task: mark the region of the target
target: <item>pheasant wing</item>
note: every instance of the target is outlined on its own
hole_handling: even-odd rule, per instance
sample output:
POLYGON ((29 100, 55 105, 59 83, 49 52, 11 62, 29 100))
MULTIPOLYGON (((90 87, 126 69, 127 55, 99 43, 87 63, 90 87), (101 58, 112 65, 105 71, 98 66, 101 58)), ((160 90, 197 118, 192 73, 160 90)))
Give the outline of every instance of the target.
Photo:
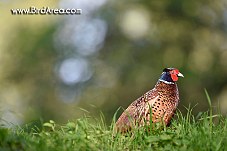
POLYGON ((130 131, 132 127, 133 127, 138 124, 139 125, 144 125, 144 121, 144 117, 148 117, 145 120, 150 120, 150 110, 155 102, 158 98, 159 97, 157 91, 154 89, 151 90, 147 92, 142 96, 129 105, 129 106, 121 115, 116 123, 117 130, 123 132, 130 131))

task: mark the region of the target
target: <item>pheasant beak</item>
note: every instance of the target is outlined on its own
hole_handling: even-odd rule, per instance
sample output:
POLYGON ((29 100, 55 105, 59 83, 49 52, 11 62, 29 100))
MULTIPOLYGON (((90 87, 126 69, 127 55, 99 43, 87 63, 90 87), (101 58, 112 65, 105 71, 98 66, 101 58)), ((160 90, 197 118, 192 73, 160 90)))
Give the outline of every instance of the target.
POLYGON ((184 77, 182 73, 179 72, 177 75, 179 77, 184 77))

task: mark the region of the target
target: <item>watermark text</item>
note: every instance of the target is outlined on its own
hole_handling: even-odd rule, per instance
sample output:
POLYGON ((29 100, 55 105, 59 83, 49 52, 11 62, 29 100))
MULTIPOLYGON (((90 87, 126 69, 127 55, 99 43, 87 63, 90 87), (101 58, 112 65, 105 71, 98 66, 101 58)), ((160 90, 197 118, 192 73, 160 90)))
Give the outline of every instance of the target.
POLYGON ((59 8, 53 8, 47 7, 37 8, 33 6, 32 6, 28 8, 20 8, 12 9, 10 10, 12 15, 81 15, 82 13, 82 9, 66 8, 67 9, 59 8))

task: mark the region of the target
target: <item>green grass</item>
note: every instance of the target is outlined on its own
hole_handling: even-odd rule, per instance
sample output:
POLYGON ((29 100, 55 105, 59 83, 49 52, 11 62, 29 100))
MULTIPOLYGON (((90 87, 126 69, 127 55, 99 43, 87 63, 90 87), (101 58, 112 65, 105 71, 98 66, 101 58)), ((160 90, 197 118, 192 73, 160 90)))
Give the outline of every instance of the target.
POLYGON ((210 117, 208 112, 201 114, 197 119, 191 114, 191 110, 188 110, 188 114, 184 117, 179 111, 176 115, 176 119, 173 120, 170 127, 153 129, 149 131, 142 128, 133 130, 133 134, 129 134, 123 135, 114 133, 113 123, 110 127, 104 124, 103 118, 95 120, 92 118, 86 117, 79 119, 74 122, 69 122, 65 125, 59 125, 52 121, 43 124, 42 130, 34 127, 29 133, 25 128, 8 129, 0 128, 0 150, 40 150, 57 150, 61 151, 66 150, 152 150, 218 150, 227 150, 227 120, 221 116, 215 118, 219 120, 216 124, 210 123, 210 117))
MULTIPOLYGON (((84 117, 75 121, 71 121, 64 125, 59 125, 52 121, 42 124, 41 128, 25 126, 26 127, 12 129, 0 128, 0 150, 10 150, 47 151, 54 150, 58 151, 83 150, 143 150, 181 150, 179 151, 188 150, 186 151, 194 150, 211 150, 215 151, 222 150, 227 150, 227 119, 221 116, 212 114, 212 106, 207 112, 201 113, 197 116, 192 116, 192 108, 188 107, 187 115, 183 116, 179 110, 173 120, 170 127, 164 127, 160 128, 156 127, 151 130, 140 128, 134 129, 132 134, 124 134, 115 133, 114 128, 114 119, 111 125, 106 125, 102 114, 98 119, 91 117, 84 117)), ((208 102, 211 107, 211 102, 208 96, 208 102)))

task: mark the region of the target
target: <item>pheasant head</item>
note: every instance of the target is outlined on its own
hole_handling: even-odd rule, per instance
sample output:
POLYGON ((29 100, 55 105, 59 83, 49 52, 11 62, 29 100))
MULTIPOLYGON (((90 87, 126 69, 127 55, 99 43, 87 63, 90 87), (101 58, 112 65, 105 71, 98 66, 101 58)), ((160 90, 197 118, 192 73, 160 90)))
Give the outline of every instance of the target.
POLYGON ((167 84, 174 84, 177 80, 178 82, 178 77, 184 77, 182 73, 180 73, 178 69, 174 68, 165 68, 163 71, 163 72, 159 80, 160 81, 161 81, 167 84))

